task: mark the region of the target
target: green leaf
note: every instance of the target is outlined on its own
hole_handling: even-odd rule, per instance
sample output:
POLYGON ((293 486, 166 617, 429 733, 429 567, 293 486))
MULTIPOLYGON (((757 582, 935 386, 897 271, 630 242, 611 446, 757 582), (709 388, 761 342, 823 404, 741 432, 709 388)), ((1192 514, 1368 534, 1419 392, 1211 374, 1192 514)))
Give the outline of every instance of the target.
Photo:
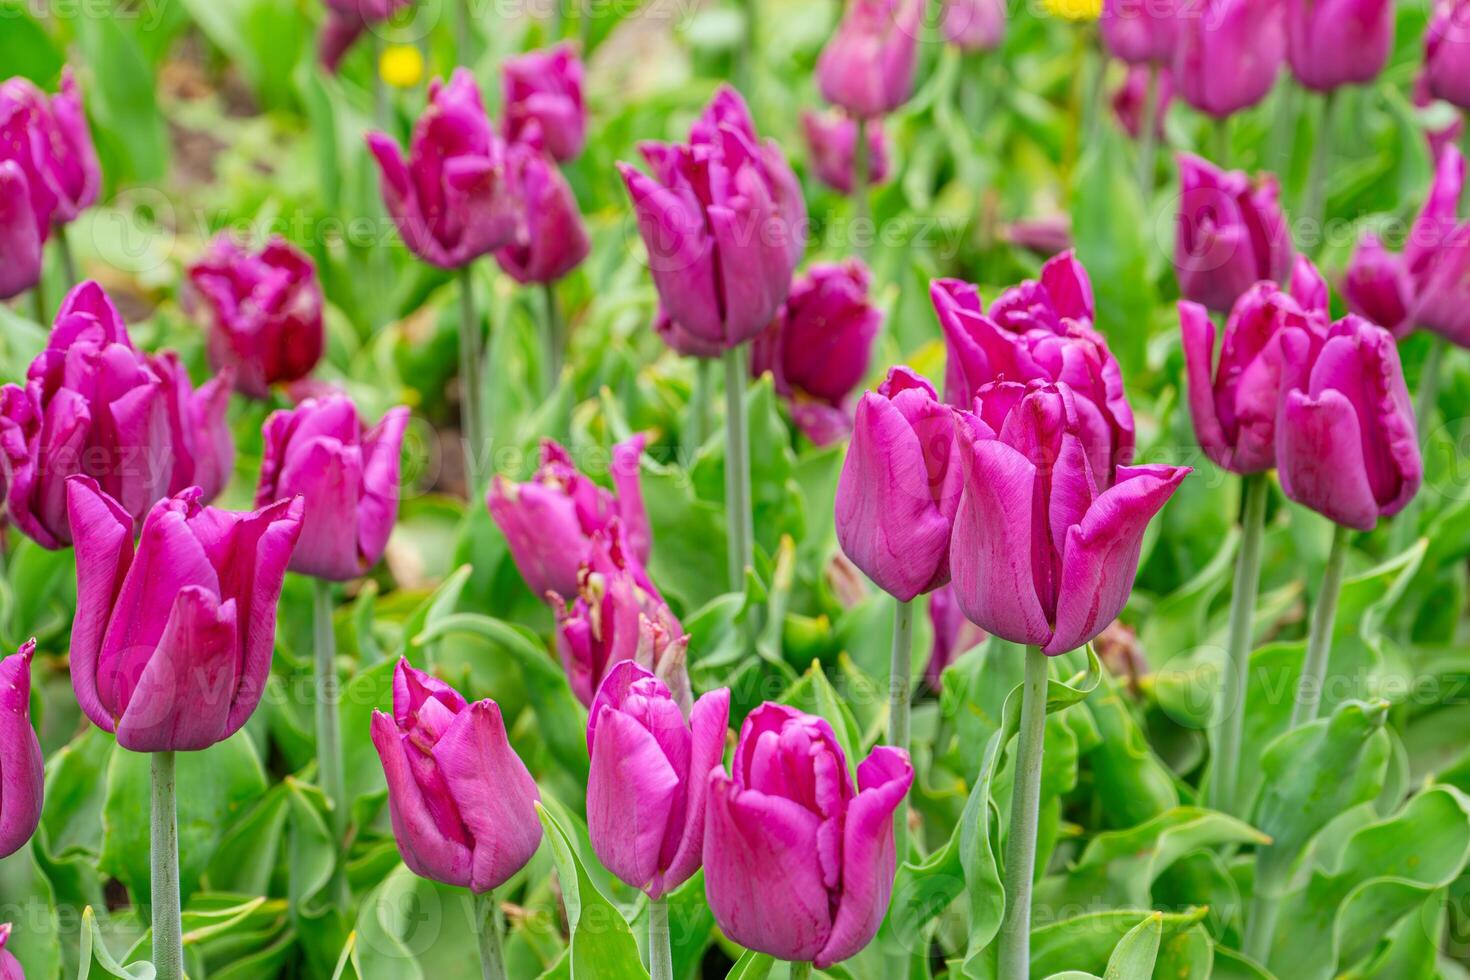
POLYGON ((86 87, 88 106, 96 122, 94 133, 104 161, 103 171, 113 184, 125 179, 147 182, 163 179, 169 162, 169 145, 164 121, 156 102, 153 71, 122 18, 85 16, 76 19, 77 40, 97 80, 86 87))
POLYGON ((1045 976, 1063 969, 1076 969, 1100 973, 1108 972, 1115 949, 1132 933, 1151 919, 1158 923, 1159 934, 1164 941, 1200 922, 1206 913, 1205 909, 1193 909, 1180 913, 1172 913, 1119 909, 1079 916, 1033 929, 1031 936, 1031 970, 1033 975, 1045 976))
POLYGON ((127 965, 119 962, 108 949, 98 925, 92 907, 88 906, 83 911, 81 937, 80 969, 76 980, 90 980, 94 978, 113 978, 117 980, 153 980, 156 974, 152 963, 143 962, 127 965))
POLYGON ((1115 679, 1109 675, 1104 681, 1102 694, 1089 700, 1086 706, 1101 737, 1087 757, 1093 771, 1093 791, 1099 802, 1104 823, 1116 827, 1130 827, 1152 820, 1180 804, 1180 798, 1173 776, 1153 751, 1115 679))
POLYGON ((403 627, 403 640, 399 653, 418 669, 427 669, 430 662, 428 647, 431 640, 439 634, 428 633, 429 639, 425 638, 426 632, 454 614, 466 585, 473 571, 472 566, 465 564, 456 569, 415 609, 403 627))
POLYGON ((7 75, 24 77, 43 87, 49 87, 58 75, 65 61, 64 56, 38 22, 27 12, 27 5, 19 0, 5 0, 0 5, 0 22, 6 26, 0 33, 0 64, 4 64, 7 75))
POLYGON ((1104 973, 1104 980, 1147 980, 1152 976, 1159 949, 1162 932, 1162 913, 1156 913, 1146 918, 1126 934, 1114 949, 1104 973))
POLYGON ((770 974, 775 964, 775 960, 767 954, 745 950, 728 973, 726 980, 765 980, 770 974))

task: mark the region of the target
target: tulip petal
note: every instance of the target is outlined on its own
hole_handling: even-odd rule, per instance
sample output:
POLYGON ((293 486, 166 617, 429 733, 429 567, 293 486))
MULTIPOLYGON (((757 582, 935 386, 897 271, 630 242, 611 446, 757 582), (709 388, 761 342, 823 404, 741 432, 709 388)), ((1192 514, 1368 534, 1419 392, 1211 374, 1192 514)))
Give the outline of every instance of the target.
POLYGON ((640 433, 613 447, 611 477, 616 493, 618 515, 622 524, 624 542, 632 556, 641 564, 647 564, 651 556, 652 534, 641 490, 641 459, 647 437, 640 433))
POLYGON ((357 520, 363 461, 360 447, 344 445, 339 440, 322 437, 302 446, 293 447, 282 470, 281 484, 294 488, 304 497, 305 505, 301 534, 291 559, 290 571, 332 581, 348 581, 365 572, 359 557, 357 520))
POLYGON ((386 413, 378 425, 363 438, 362 494, 357 507, 359 561, 365 568, 375 565, 385 552, 397 516, 400 493, 400 473, 403 438, 411 415, 407 407, 397 407, 386 413))
POLYGON ((1232 463, 1230 447, 1216 409, 1213 375, 1216 331, 1208 313, 1202 305, 1182 300, 1178 305, 1188 388, 1188 401, 1195 432, 1201 448, 1216 464, 1228 469, 1232 463))
POLYGON ((1314 399, 1298 389, 1288 392, 1282 406, 1282 420, 1278 430, 1278 467, 1282 489, 1287 497, 1314 510, 1341 525, 1370 532, 1378 524, 1379 508, 1368 480, 1360 423, 1352 402, 1339 391, 1327 389, 1314 399))
MULTIPOLYGON (((0 859, 14 853, 30 839, 39 823, 42 811, 44 790, 43 759, 38 739, 29 719, 31 681, 30 664, 36 641, 31 640, 21 646, 17 653, 0 661, 0 859)), ((5 944, 0 935, 0 948, 5 944)))
POLYGON ((25 173, 14 161, 4 160, 0 162, 0 299, 9 299, 35 286, 40 279, 42 264, 42 240, 30 203, 30 185, 25 173))
POLYGON ((111 712, 104 707, 98 689, 97 668, 104 635, 111 616, 115 596, 119 593, 133 559, 132 519, 116 502, 106 495, 90 477, 74 476, 66 481, 71 525, 74 529, 78 598, 70 645, 71 677, 80 706, 91 721, 104 731, 114 731, 114 720, 111 712))
POLYGON ((694 204, 631 167, 620 165, 619 169, 634 205, 651 272, 666 312, 685 330, 704 340, 723 343, 726 335, 719 304, 715 265, 715 248, 704 219, 694 204))
POLYGON ((599 858, 613 874, 632 887, 648 890, 658 876, 660 851, 681 786, 681 775, 674 770, 654 736, 631 716, 605 706, 597 723, 588 785, 587 808, 588 829, 599 858))
POLYGON ((684 775, 688 796, 682 833, 675 852, 655 884, 662 894, 675 889, 694 874, 703 859, 702 849, 704 843, 709 781, 701 776, 720 764, 724 753, 729 722, 730 692, 727 687, 705 693, 694 705, 690 717, 690 726, 692 734, 689 767, 684 775))
POLYGON ((390 813, 394 834, 401 855, 408 868, 420 876, 447 884, 468 888, 472 881, 472 854, 470 848, 445 836, 439 828, 413 775, 403 740, 389 715, 374 711, 371 727, 371 737, 380 757, 387 782, 390 813))
POLYGON ((579 521, 575 502, 562 491, 533 482, 514 484, 497 475, 487 495, 487 507, 502 533, 518 570, 533 593, 540 597, 551 591, 568 600, 574 599, 578 593, 577 575, 580 566, 591 549, 579 521))

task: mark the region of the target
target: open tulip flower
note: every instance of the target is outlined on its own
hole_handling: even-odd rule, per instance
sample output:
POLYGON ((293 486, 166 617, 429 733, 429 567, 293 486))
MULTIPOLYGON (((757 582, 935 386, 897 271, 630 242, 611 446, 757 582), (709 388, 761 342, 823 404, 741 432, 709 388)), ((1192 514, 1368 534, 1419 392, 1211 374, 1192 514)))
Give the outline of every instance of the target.
POLYGON ((1255 181, 1241 171, 1224 171, 1202 158, 1183 153, 1179 156, 1180 194, 1176 225, 1175 267, 1182 296, 1218 313, 1228 312, 1239 296, 1251 285, 1260 280, 1284 281, 1292 269, 1294 254, 1290 234, 1280 207, 1276 177, 1266 173, 1255 181))
POLYGON ((97 200, 101 184, 101 170, 88 126, 80 92, 70 67, 63 69, 59 93, 49 97, 26 78, 14 77, 0 84, 0 160, 13 160, 24 173, 35 220, 43 242, 52 227, 70 222, 97 200))
POLYGON ((1410 315, 1414 292, 1414 285, 1408 269, 1401 256, 1386 249, 1378 237, 1370 233, 1365 235, 1355 249, 1341 284, 1343 297, 1350 311, 1383 327, 1398 336, 1406 335, 1413 327, 1410 315))
POLYGON ((846 757, 827 721, 769 701, 751 713, 742 726, 729 774, 719 767, 709 774, 704 860, 707 898, 723 934, 745 947, 795 962, 813 961, 821 969, 857 954, 873 939, 888 909, 895 873, 894 815, 911 786, 914 773, 905 750, 879 745, 857 766, 855 787, 846 757))
MULTIPOLYGON (((31 679, 30 667, 36 644, 31 638, 16 653, 0 660, 0 859, 17 851, 31 839, 41 819, 44 783, 42 750, 30 720, 31 679)), ((4 936, 0 933, 0 976, 4 976, 4 936)))
POLYGON ((1099 28, 1102 39, 1109 53, 1132 66, 1167 66, 1172 62, 1177 44, 1180 20, 1193 14, 1181 14, 1180 5, 1172 0, 1103 0, 1099 28))
POLYGON ((859 128, 865 133, 868 142, 866 183, 870 186, 880 185, 889 177, 889 167, 887 143, 880 120, 870 120, 860 123, 856 120, 835 112, 819 113, 804 110, 801 116, 802 128, 809 151, 813 171, 821 182, 842 194, 852 194, 855 182, 855 158, 859 128))
POLYGON ((531 860, 543 833, 535 808, 541 796, 533 777, 509 743, 499 706, 490 698, 471 704, 450 686, 400 660, 393 680, 393 715, 373 712, 370 735, 380 757, 388 785, 388 800, 394 835, 406 866, 421 877, 485 894, 502 885, 531 860))
POLYGON ((925 6, 924 0, 848 0, 843 19, 820 55, 816 68, 818 88, 825 100, 844 109, 855 118, 869 119, 891 112, 907 102, 913 92, 918 40, 922 31, 925 6))
POLYGON ((262 696, 273 653, 277 602, 291 554, 301 530, 302 501, 283 499, 252 513, 234 513, 203 506, 197 487, 161 501, 149 512, 135 547, 132 516, 87 476, 74 476, 66 484, 76 551, 78 608, 72 631, 71 676, 83 713, 102 730, 116 733, 119 746, 138 752, 200 751, 233 735, 250 718, 262 696))
POLYGON ((1373 81, 1384 68, 1392 47, 1394 32, 1395 3, 1388 0, 1286 0, 1287 56, 1293 75, 1305 88, 1326 92, 1347 84, 1363 84, 1373 81))
POLYGON ((1286 54, 1287 43, 1284 0, 1200 0, 1181 12, 1173 65, 1176 92, 1191 106, 1220 120, 1262 101, 1274 85, 1286 54))
POLYGON ((583 63, 569 44, 561 44, 551 48, 530 52, 503 60, 501 72, 504 107, 504 137, 511 143, 522 141, 530 127, 538 128, 550 156, 560 163, 572 160, 580 154, 585 140, 587 117, 583 97, 583 63))

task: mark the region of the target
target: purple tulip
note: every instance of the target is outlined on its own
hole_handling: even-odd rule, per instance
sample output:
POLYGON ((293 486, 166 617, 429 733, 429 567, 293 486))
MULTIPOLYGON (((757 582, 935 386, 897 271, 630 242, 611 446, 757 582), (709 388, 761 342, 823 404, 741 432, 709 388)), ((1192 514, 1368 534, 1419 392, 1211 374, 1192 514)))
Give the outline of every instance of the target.
POLYGON ((400 453, 410 410, 401 407, 390 410, 374 428, 365 432, 354 403, 345 395, 308 399, 294 409, 277 411, 268 418, 262 430, 263 456, 255 505, 262 507, 282 498, 298 497, 304 501, 301 536, 290 561, 290 571, 332 581, 348 581, 364 574, 381 560, 396 518, 400 491, 400 453))
POLYGON ((67 521, 65 478, 78 472, 92 477, 138 522, 160 498, 199 485, 207 502, 220 492, 233 468, 233 442, 225 417, 231 383, 227 372, 195 391, 175 354, 146 355, 135 348, 115 307, 97 283, 87 281, 74 289, 64 301, 44 350, 31 362, 25 387, 7 385, 0 389, 0 457, 9 515, 22 532, 46 548, 60 548, 73 540, 67 521))
POLYGON ((742 344, 768 325, 789 292, 792 273, 803 255, 806 214, 800 187, 776 143, 759 141, 744 101, 732 88, 723 87, 693 127, 688 145, 646 143, 640 148, 655 177, 648 176, 625 164, 618 165, 634 205, 651 272, 664 312, 687 334, 722 349, 742 344))
POLYGON ((1173 65, 1177 91, 1186 102, 1198 110, 1221 119, 1259 103, 1273 87, 1286 53, 1285 0, 1200 0, 1181 15, 1173 65))
POLYGON ((497 476, 487 494, 487 505, 494 520, 505 536, 512 558, 531 591, 539 597, 552 592, 571 602, 579 592, 579 569, 591 556, 593 534, 607 529, 614 521, 620 524, 621 542, 629 558, 640 567, 648 563, 652 542, 639 479, 639 462, 646 439, 639 434, 613 448, 610 474, 615 492, 608 491, 578 471, 566 449, 549 440, 542 442, 540 467, 530 481, 517 485, 497 476))
POLYGON ((1129 66, 1124 82, 1113 95, 1112 104, 1115 115, 1123 129, 1135 140, 1142 138, 1144 112, 1150 74, 1157 69, 1158 75, 1154 121, 1156 138, 1163 139, 1167 113, 1174 97, 1173 74, 1169 68, 1154 69, 1143 65, 1129 66))
POLYGON ((706 340, 686 330, 666 312, 661 304, 656 308, 653 324, 654 331, 669 348, 682 356, 715 359, 721 357, 724 349, 720 343, 706 340))
POLYGON ((1286 0, 1287 50, 1290 67, 1297 80, 1308 89, 1325 92, 1346 84, 1369 83, 1379 75, 1387 61, 1393 42, 1395 6, 1392 0, 1286 0))
MULTIPOLYGON (((804 109, 801 115, 802 126, 814 173, 821 182, 842 194, 852 194, 855 175, 855 154, 859 121, 834 112, 816 113, 804 109)), ((867 186, 878 186, 890 176, 887 148, 881 120, 873 119, 862 123, 868 141, 867 170, 867 186)))
POLYGON ((1413 325, 1439 334, 1459 346, 1470 346, 1470 222, 1460 222, 1457 211, 1465 176, 1465 162, 1457 147, 1447 145, 1438 162, 1436 177, 1426 201, 1410 230, 1403 257, 1414 283, 1414 300, 1408 317, 1413 325))
POLYGON ((1331 326, 1324 341, 1297 327, 1282 334, 1283 366, 1276 449, 1281 486, 1286 496, 1339 524, 1363 531, 1372 531, 1380 517, 1393 516, 1409 504, 1422 482, 1422 464, 1413 408, 1405 384, 1394 338, 1387 330, 1351 314, 1331 326))
MULTIPOLYGON (((36 642, 33 638, 22 645, 15 655, 0 659, 0 859, 13 854, 29 841, 39 824, 42 811, 44 786, 43 759, 38 739, 30 722, 31 664, 36 642)), ((3 952, 0 952, 0 977, 4 976, 3 952)), ((5 936, 0 934, 0 951, 3 951, 5 936)))
POLYGON ((390 19, 401 10, 412 6, 414 0, 326 0, 327 11, 318 36, 318 57, 326 72, 335 74, 343 58, 360 36, 380 22, 390 19))
POLYGON ((849 0, 841 22, 821 53, 816 66, 818 88, 825 100, 844 109, 855 118, 868 119, 889 113, 905 103, 913 92, 917 44, 922 28, 925 0, 849 0))
POLYGON ((308 256, 278 236, 273 238, 258 252, 250 252, 225 234, 216 238, 202 259, 188 269, 193 292, 209 319, 209 361, 216 370, 233 369, 237 390, 254 398, 268 399, 272 383, 297 381, 309 375, 321 358, 324 343, 323 296, 314 263, 308 256))
POLYGON ((931 384, 905 367, 895 367, 877 391, 864 393, 858 404, 853 436, 839 479, 835 502, 835 521, 838 539, 845 555, 881 589, 903 602, 948 583, 950 576, 950 538, 960 494, 960 473, 955 469, 952 410, 939 402, 931 384))
POLYGON ((415 124, 407 163, 394 139, 380 132, 368 133, 367 142, 378 161, 385 204, 407 245, 421 259, 442 268, 457 269, 514 241, 518 223, 514 192, 506 171, 506 149, 486 114, 478 86, 468 69, 458 68, 447 84, 436 78, 429 86, 429 104, 415 124))
POLYGON ((87 476, 67 480, 68 507, 75 536, 78 608, 72 631, 71 666, 73 685, 83 711, 101 730, 116 733, 119 746, 138 752, 202 750, 231 736, 243 726, 259 703, 272 660, 278 599, 290 557, 301 529, 302 501, 282 500, 252 513, 235 513, 202 506, 197 487, 159 502, 148 514, 135 547, 132 516, 87 476))
POLYGON ((1254 182, 1241 171, 1223 171, 1199 157, 1183 153, 1178 157, 1181 187, 1177 214, 1175 268, 1183 298, 1200 303, 1215 312, 1228 312, 1240 295, 1254 283, 1262 280, 1283 281, 1291 272, 1294 254, 1291 239, 1280 205, 1278 184, 1274 175, 1264 174, 1254 182))
POLYGON ((811 961, 822 969, 858 953, 873 939, 887 911, 895 875, 894 815, 913 782, 913 770, 905 750, 879 745, 857 766, 855 786, 843 751, 827 721, 768 701, 749 715, 742 727, 729 775, 717 766, 709 775, 704 857, 707 899, 722 933, 741 946, 790 961, 811 961))
POLYGON ((1369 234, 1362 239, 1351 258, 1342 283, 1342 293, 1349 310, 1389 330, 1397 336, 1403 336, 1412 326, 1409 315, 1413 294, 1412 281, 1400 256, 1387 251, 1376 236, 1369 234))
POLYGON ((1104 45, 1113 56, 1133 66, 1167 66, 1172 63, 1177 45, 1180 21, 1193 11, 1181 12, 1178 0, 1103 0, 1099 28, 1104 45))
POLYGON ((1004 383, 991 386, 976 398, 977 413, 958 424, 958 461, 965 489, 956 519, 951 554, 955 596, 969 621, 1008 641, 1039 646, 1051 656, 1083 646, 1104 630, 1123 610, 1135 578, 1144 530, 1190 470, 1180 466, 1117 466, 1111 477, 1098 471, 1099 436, 1089 430, 1068 385, 1033 382, 1026 386, 1004 383))
POLYGON ((925 684, 932 692, 942 691, 942 677, 944 670, 964 654, 986 640, 986 632, 966 619, 954 595, 953 585, 948 585, 934 591, 930 596, 929 609, 933 638, 931 657, 925 671, 925 684))
POLYGON ((503 61, 504 137, 512 143, 522 140, 527 129, 534 123, 540 130, 548 151, 555 160, 564 162, 579 156, 585 141, 587 116, 583 98, 583 65, 570 45, 562 44, 548 49, 530 52, 503 61))
POLYGON ((588 828, 592 846, 602 864, 627 885, 642 890, 655 901, 687 881, 699 868, 702 858, 709 773, 723 761, 731 692, 724 687, 702 696, 691 708, 687 722, 683 710, 663 681, 639 664, 625 661, 613 667, 599 689, 588 716, 587 741, 591 762, 587 790, 588 828))
POLYGON ((1005 35, 1007 13, 1004 0, 944 0, 939 23, 940 36, 945 41, 966 52, 980 52, 993 50, 999 46, 1005 35))
POLYGON ((49 97, 27 79, 15 76, 0 84, 0 160, 13 159, 26 174, 35 219, 43 241, 52 227, 68 223, 97 200, 101 182, 101 169, 88 127, 80 91, 69 67, 62 71, 59 93, 49 97))
POLYGON ((511 145, 507 152, 507 175, 520 209, 520 231, 515 241, 497 251, 494 256, 501 269, 519 283, 550 283, 560 279, 577 267, 590 252, 590 244, 574 194, 555 164, 542 152, 537 126, 533 123, 523 131, 524 139, 511 145))
MULTIPOLYGON (((43 235, 37 225, 30 203, 29 180, 23 168, 13 160, 0 160, 0 300, 9 299, 35 286, 40 281, 43 258, 42 251, 43 235)), ((5 129, 4 108, 0 106, 0 133, 5 129)))
POLYGON ((1054 256, 1073 247, 1070 218, 1064 214, 1051 214, 1015 220, 1004 228, 1002 233, 1005 241, 1020 248, 1035 252, 1045 257, 1054 256))
POLYGON ((529 862, 540 844, 542 830, 536 808, 540 793, 528 769, 510 745, 498 705, 490 698, 470 704, 453 688, 400 660, 394 678, 393 716, 374 711, 370 732, 387 778, 390 815, 400 854, 408 868, 422 877, 484 894, 502 885, 529 862))
POLYGON ((1435 97, 1451 103, 1461 109, 1470 109, 1470 5, 1463 0, 1436 0, 1425 36, 1424 76, 1429 92, 1435 97))

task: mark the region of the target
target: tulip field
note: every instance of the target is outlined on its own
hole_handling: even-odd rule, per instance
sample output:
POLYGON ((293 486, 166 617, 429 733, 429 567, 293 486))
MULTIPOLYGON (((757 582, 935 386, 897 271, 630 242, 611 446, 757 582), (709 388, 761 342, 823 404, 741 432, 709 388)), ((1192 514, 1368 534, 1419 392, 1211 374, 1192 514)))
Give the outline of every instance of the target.
POLYGON ((0 0, 0 980, 1151 980, 1470 980, 1470 0, 0 0))

